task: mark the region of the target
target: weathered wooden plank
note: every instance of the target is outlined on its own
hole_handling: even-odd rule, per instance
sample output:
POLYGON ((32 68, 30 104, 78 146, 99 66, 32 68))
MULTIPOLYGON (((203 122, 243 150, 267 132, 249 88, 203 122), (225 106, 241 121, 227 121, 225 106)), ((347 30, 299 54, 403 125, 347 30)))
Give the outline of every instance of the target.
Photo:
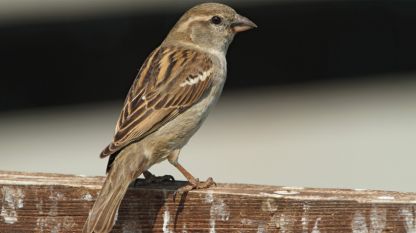
MULTIPOLYGON (((208 190, 193 191, 173 202, 172 193, 185 182, 176 182, 159 185, 143 185, 130 188, 122 203, 113 232, 247 232, 290 232, 313 233, 336 232, 399 232, 416 233, 416 193, 407 193, 364 190, 313 189, 309 188, 230 184, 221 184, 208 190)), ((104 179, 103 177, 88 177, 67 175, 36 173, 0 172, 0 232, 80 232, 84 222, 104 179)))

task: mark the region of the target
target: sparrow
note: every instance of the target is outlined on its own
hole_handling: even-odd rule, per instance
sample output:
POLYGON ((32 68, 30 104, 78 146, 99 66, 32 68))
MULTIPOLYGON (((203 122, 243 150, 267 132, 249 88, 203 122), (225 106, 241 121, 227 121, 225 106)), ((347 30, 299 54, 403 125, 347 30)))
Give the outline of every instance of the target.
POLYGON ((238 33, 257 27, 251 20, 238 14, 229 6, 217 3, 202 3, 188 10, 178 21, 158 48, 149 55, 142 66, 129 91, 117 123, 113 140, 101 153, 100 158, 110 156, 106 179, 85 223, 82 233, 105 233, 110 232, 114 224, 118 209, 130 183, 143 173, 147 177, 152 176, 148 169, 154 164, 167 160, 174 166, 187 178, 189 185, 184 187, 184 190, 206 188, 214 184, 212 177, 202 183, 192 175, 177 161, 181 149, 199 128, 218 99, 222 91, 227 72, 226 55, 228 48, 234 37, 238 33))

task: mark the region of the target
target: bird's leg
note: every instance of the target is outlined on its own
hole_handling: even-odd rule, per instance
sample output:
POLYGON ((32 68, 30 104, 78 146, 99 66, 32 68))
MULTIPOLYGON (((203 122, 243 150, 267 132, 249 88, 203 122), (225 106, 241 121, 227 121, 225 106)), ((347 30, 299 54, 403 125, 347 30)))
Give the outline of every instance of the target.
POLYGON ((212 185, 216 185, 216 184, 212 178, 210 177, 205 181, 200 181, 196 178, 183 167, 178 161, 179 150, 177 150, 168 157, 169 162, 174 166, 185 176, 189 183, 189 184, 183 187, 179 188, 176 192, 177 193, 184 193, 190 191, 194 189, 203 189, 211 187, 212 185))
POLYGON ((211 187, 212 185, 216 185, 212 178, 210 177, 205 181, 199 181, 199 179, 192 176, 183 166, 178 163, 174 163, 176 164, 173 164, 186 178, 190 184, 180 188, 177 192, 181 193, 191 191, 189 190, 198 189, 202 189, 211 187))

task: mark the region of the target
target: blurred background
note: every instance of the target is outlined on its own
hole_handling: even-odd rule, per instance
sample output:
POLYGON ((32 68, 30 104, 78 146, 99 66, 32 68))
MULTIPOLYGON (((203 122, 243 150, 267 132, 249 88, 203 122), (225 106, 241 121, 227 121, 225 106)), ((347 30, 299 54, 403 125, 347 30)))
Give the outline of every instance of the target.
MULTIPOLYGON (((202 180, 211 175, 218 182, 231 182, 297 186, 378 189, 416 192, 416 58, 416 1, 338 1, 264 0, 260 1, 223 1, 258 24, 259 28, 237 36, 228 52, 229 73, 223 96, 206 123, 181 153, 180 162, 202 180)), ((123 99, 144 59, 162 40, 183 12, 200 1, 86 0, 0 0, 0 170, 50 172, 91 175, 104 175, 107 161, 97 156, 111 140, 123 99)), ((172 166, 165 162, 150 169, 157 174, 172 174, 180 179, 184 179, 172 166)))

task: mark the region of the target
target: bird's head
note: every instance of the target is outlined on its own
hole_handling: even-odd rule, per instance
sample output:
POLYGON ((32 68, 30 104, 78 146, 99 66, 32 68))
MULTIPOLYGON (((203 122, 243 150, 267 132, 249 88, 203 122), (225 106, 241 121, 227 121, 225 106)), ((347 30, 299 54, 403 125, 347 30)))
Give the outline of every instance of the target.
POLYGON ((202 48, 205 49, 220 51, 225 52, 233 39, 236 33, 245 31, 257 27, 254 23, 247 18, 238 14, 235 10, 230 7, 223 4, 215 3, 204 3, 196 6, 187 11, 179 20, 166 38, 165 43, 174 42, 181 42, 190 43, 202 48))

